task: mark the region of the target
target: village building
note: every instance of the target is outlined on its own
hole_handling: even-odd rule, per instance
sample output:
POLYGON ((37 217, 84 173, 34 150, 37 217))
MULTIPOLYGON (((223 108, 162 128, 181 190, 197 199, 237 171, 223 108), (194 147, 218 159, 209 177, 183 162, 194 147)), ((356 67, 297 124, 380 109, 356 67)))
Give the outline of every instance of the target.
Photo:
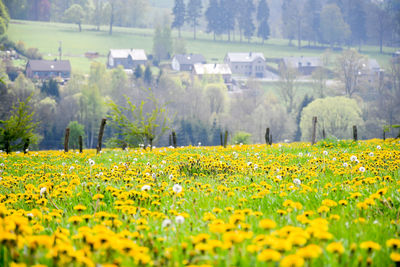
POLYGON ((318 68, 323 66, 321 59, 317 57, 306 57, 300 56, 302 57, 285 57, 283 58, 281 63, 284 67, 296 69, 300 75, 302 75, 306 76, 310 75, 318 68))
POLYGON ((68 80, 71 76, 71 65, 69 60, 29 60, 26 66, 26 76, 31 79, 42 79, 40 80, 55 78, 59 77, 64 80, 68 80))
POLYGON ((138 66, 141 65, 145 65, 147 62, 147 57, 145 51, 142 49, 110 49, 110 50, 108 54, 107 67, 110 68, 115 68, 119 66, 120 64, 124 69, 128 69, 130 70, 134 69, 138 66))
POLYGON ((262 78, 266 77, 267 73, 267 68, 265 58, 263 54, 259 53, 250 52, 248 53, 229 53, 225 56, 224 63, 228 64, 233 74, 236 74, 251 77, 258 78, 262 78))
POLYGON ((199 54, 178 54, 173 57, 171 65, 171 68, 176 71, 192 71, 194 67, 195 64, 206 64, 206 61, 203 55, 199 54))
POLYGON ((225 64, 195 64, 193 70, 193 74, 194 74, 200 77, 198 78, 202 78, 206 75, 210 75, 212 76, 216 75, 220 75, 223 79, 226 84, 228 84, 232 82, 232 73, 230 68, 229 65, 225 64))

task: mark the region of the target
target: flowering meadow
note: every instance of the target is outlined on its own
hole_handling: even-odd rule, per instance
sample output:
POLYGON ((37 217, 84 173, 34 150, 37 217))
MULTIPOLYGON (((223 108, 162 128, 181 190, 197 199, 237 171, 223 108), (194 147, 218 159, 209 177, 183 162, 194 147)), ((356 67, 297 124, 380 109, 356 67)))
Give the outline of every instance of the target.
POLYGON ((241 145, 222 147, 157 148, 152 150, 105 150, 96 155, 95 151, 86 149, 85 153, 53 151, 0 154, 0 266, 400 266, 400 141, 391 139, 362 141, 320 142, 313 146, 305 143, 262 145, 241 145))

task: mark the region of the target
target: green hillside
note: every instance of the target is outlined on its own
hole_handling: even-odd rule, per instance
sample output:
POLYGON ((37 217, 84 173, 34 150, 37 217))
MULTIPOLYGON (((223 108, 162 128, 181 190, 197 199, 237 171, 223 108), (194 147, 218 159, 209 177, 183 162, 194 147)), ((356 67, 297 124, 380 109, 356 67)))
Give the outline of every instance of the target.
MULTIPOLYGON (((92 61, 84 57, 84 53, 90 51, 99 52, 101 56, 96 60, 106 63, 106 56, 110 48, 143 48, 148 54, 152 53, 153 33, 153 29, 126 28, 114 27, 112 36, 108 35, 108 27, 103 25, 100 32, 95 31, 93 25, 83 25, 83 31, 78 33, 78 27, 73 24, 51 23, 13 20, 9 26, 8 35, 10 39, 16 42, 21 41, 25 43, 26 47, 37 47, 46 59, 52 59, 58 57, 58 52, 59 42, 62 41, 63 58, 71 60, 73 71, 87 73, 91 62, 92 61)), ((310 49, 304 49, 300 50, 293 46, 288 46, 288 40, 274 39, 269 40, 263 45, 255 37, 250 44, 245 41, 241 43, 238 35, 234 36, 236 41, 232 42, 227 42, 225 36, 214 42, 211 35, 198 31, 198 40, 194 41, 192 38, 193 32, 182 32, 186 42, 187 51, 193 53, 202 53, 209 61, 213 62, 222 61, 227 52, 243 52, 252 51, 263 52, 266 57, 277 58, 287 56, 318 56, 322 54, 324 50, 310 49)), ((393 52, 394 49, 385 48, 386 55, 382 55, 378 53, 378 47, 364 46, 363 52, 371 57, 376 58, 382 66, 385 66, 390 56, 389 52, 393 52)), ((177 31, 173 31, 174 39, 177 35, 177 31)))

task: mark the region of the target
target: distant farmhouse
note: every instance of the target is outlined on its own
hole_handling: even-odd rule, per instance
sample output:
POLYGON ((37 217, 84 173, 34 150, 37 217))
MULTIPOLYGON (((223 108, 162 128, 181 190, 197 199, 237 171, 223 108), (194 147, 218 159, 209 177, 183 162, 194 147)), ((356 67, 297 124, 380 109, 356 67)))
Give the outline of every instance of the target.
POLYGON ((292 68, 297 69, 298 73, 302 75, 311 75, 318 67, 322 67, 323 65, 321 59, 317 57, 306 57, 300 56, 302 57, 287 57, 283 58, 281 63, 287 68, 292 68))
POLYGON ((233 74, 238 74, 251 77, 258 78, 262 78, 266 77, 267 73, 265 58, 262 53, 256 53, 250 52, 248 53, 228 53, 225 57, 224 62, 229 65, 233 74))
POLYGON ((203 55, 199 54, 178 54, 173 57, 171 65, 172 69, 176 71, 192 71, 194 67, 195 64, 206 64, 206 61, 203 55))
POLYGON ((194 64, 193 74, 198 75, 200 79, 201 78, 205 75, 221 75, 225 83, 227 84, 232 82, 232 73, 230 68, 228 64, 194 64))
POLYGON ((130 70, 134 69, 139 65, 145 65, 147 61, 147 57, 145 51, 142 49, 110 49, 108 56, 107 67, 110 68, 115 68, 119 66, 119 65, 123 66, 124 69, 130 69, 130 70))
POLYGON ((69 60, 29 60, 26 66, 26 76, 31 79, 49 79, 59 77, 65 80, 69 79, 71 76, 71 66, 69 60))
POLYGON ((378 80, 383 73, 384 71, 380 66, 378 62, 374 59, 368 59, 367 64, 364 64, 362 69, 360 73, 358 74, 362 77, 366 78, 369 82, 373 82, 378 80))

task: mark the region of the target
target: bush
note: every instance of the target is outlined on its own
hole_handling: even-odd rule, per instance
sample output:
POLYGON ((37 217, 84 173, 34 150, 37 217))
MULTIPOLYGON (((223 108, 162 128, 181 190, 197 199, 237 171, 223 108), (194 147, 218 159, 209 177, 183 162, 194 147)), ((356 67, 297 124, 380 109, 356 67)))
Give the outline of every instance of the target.
POLYGON ((231 142, 234 144, 250 144, 251 138, 251 134, 249 133, 240 131, 235 134, 231 142))

